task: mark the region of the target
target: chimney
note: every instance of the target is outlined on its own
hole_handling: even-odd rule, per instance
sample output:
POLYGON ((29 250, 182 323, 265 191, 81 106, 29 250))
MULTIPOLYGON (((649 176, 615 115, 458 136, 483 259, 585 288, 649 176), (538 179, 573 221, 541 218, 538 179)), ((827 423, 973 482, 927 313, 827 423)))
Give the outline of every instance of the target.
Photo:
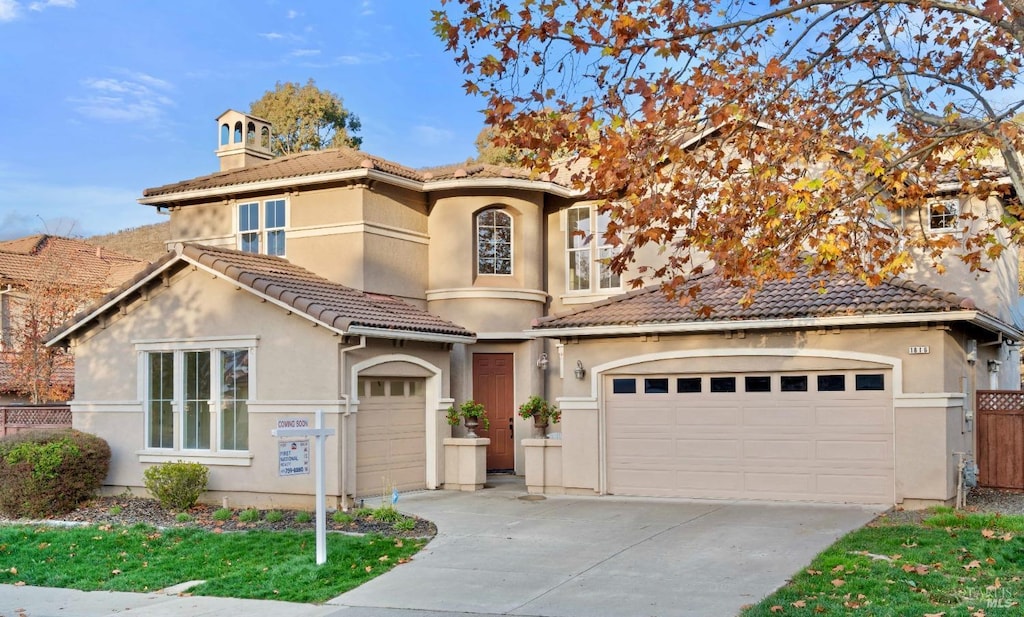
POLYGON ((272 126, 269 121, 229 109, 217 118, 218 130, 218 146, 216 153, 220 160, 220 170, 225 171, 247 167, 273 158, 271 147, 272 126))

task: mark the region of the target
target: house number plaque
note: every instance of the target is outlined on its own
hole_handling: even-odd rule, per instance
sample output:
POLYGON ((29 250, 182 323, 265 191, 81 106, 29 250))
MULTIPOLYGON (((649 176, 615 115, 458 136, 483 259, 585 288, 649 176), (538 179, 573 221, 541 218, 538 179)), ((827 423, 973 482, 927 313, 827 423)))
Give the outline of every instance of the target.
POLYGON ((923 354, 929 354, 930 350, 928 346, 912 346, 908 348, 908 353, 912 355, 923 354))

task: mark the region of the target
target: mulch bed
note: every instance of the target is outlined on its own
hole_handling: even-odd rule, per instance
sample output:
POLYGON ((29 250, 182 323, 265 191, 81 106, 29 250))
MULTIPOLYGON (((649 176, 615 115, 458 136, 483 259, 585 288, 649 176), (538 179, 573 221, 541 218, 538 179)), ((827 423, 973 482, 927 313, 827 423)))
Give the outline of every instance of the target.
MULTIPOLYGON (((295 519, 301 510, 273 510, 282 514, 282 520, 275 522, 265 521, 268 510, 259 510, 259 519, 253 523, 240 520, 239 516, 243 509, 233 509, 231 517, 222 521, 214 520, 213 515, 219 508, 211 505, 198 504, 186 512, 192 520, 180 523, 176 517, 180 513, 163 509, 156 500, 146 498, 119 496, 115 497, 98 497, 84 504, 74 511, 54 518, 63 522, 102 525, 106 524, 131 526, 137 524, 145 524, 162 528, 177 528, 190 527, 207 529, 216 533, 251 530, 315 530, 315 521, 299 522, 295 519)), ((333 521, 329 510, 326 525, 327 531, 361 534, 375 533, 393 537, 433 537, 436 533, 436 526, 431 522, 417 517, 407 516, 416 521, 412 530, 396 529, 393 522, 378 521, 370 516, 356 516, 355 510, 348 513, 354 519, 349 523, 337 523, 333 521)), ((10 520, 0 514, 0 522, 20 522, 10 520)))
MULTIPOLYGON (((965 512, 988 512, 1004 514, 1024 515, 1024 492, 984 488, 973 488, 967 495, 965 512)), ((906 510, 897 507, 881 515, 870 524, 875 525, 919 524, 929 515, 929 511, 925 509, 917 510, 906 510)))

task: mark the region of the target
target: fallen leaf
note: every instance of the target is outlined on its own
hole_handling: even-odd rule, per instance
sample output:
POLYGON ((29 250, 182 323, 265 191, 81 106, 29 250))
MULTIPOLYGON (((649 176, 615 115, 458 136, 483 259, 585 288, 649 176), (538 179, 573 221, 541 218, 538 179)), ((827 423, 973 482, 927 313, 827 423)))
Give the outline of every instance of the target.
POLYGON ((23 581, 18 581, 14 583, 14 586, 19 587, 24 586, 27 584, 23 581))
POLYGON ((987 586, 985 590, 991 591, 995 591, 1001 588, 1001 583, 998 577, 997 577, 992 585, 987 586))
POLYGON ((783 607, 779 605, 775 605, 770 607, 770 612, 775 613, 779 613, 783 612, 783 607))
POLYGON ((365 569, 366 572, 371 572, 372 570, 372 566, 366 566, 365 569))
POLYGON ((971 614, 971 617, 985 617, 986 613, 981 609, 980 609, 976 612, 971 614))
POLYGON ((923 617, 943 617, 947 614, 944 612, 940 612, 938 613, 928 613, 923 615, 923 617))
POLYGON ((839 572, 841 572, 845 570, 845 566, 841 564, 836 566, 830 570, 834 573, 839 572))
POLYGON ((397 548, 402 548, 404 545, 402 540, 400 539, 396 541, 394 546, 397 548))
POLYGON ((389 557, 388 555, 384 555, 378 558, 379 561, 384 562, 389 561, 389 557))
POLYGON ((993 565, 997 562, 996 561, 995 559, 991 557, 987 557, 986 560, 985 560, 988 565, 993 565))
POLYGON ((913 548, 918 546, 919 545, 915 542, 913 543, 904 543, 900 545, 904 547, 907 548, 913 548))
POLYGON ((827 612, 827 609, 820 605, 817 605, 814 610, 817 613, 823 613, 827 612))
POLYGON ((123 572, 119 569, 115 569, 111 571, 111 574, 115 575, 115 576, 120 574, 123 572))
POLYGON ((995 536, 995 532, 992 530, 988 529, 984 529, 980 532, 982 536, 988 539, 992 538, 995 536))
POLYGON ((963 566, 963 569, 967 570, 976 569, 980 569, 981 566, 979 561, 977 560, 972 560, 971 562, 963 566))
POLYGON ((1002 536, 1000 536, 1000 539, 1007 542, 1011 541, 1014 537, 1015 536, 1011 533, 1007 533, 1002 536))
POLYGON ((822 572, 817 570, 810 569, 806 569, 806 573, 811 576, 816 576, 822 574, 822 572))
POLYGON ((831 582, 834 587, 840 587, 844 585, 845 581, 842 579, 833 579, 831 582))
POLYGON ((10 574, 17 575, 18 573, 18 569, 15 567, 11 567, 9 570, 10 574))
POLYGON ((793 602, 792 605, 795 608, 802 608, 806 607, 806 602, 803 600, 800 600, 793 602))

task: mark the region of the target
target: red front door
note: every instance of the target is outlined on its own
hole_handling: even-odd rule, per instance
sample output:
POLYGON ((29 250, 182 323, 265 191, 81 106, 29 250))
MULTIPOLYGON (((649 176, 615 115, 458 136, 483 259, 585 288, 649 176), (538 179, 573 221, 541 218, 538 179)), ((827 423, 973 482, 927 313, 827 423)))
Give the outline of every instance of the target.
POLYGON ((514 470, 515 441, 512 428, 514 409, 514 356, 510 353, 473 353, 473 399, 485 407, 490 423, 490 431, 476 431, 482 436, 489 437, 491 441, 487 450, 487 469, 491 471, 514 470))

